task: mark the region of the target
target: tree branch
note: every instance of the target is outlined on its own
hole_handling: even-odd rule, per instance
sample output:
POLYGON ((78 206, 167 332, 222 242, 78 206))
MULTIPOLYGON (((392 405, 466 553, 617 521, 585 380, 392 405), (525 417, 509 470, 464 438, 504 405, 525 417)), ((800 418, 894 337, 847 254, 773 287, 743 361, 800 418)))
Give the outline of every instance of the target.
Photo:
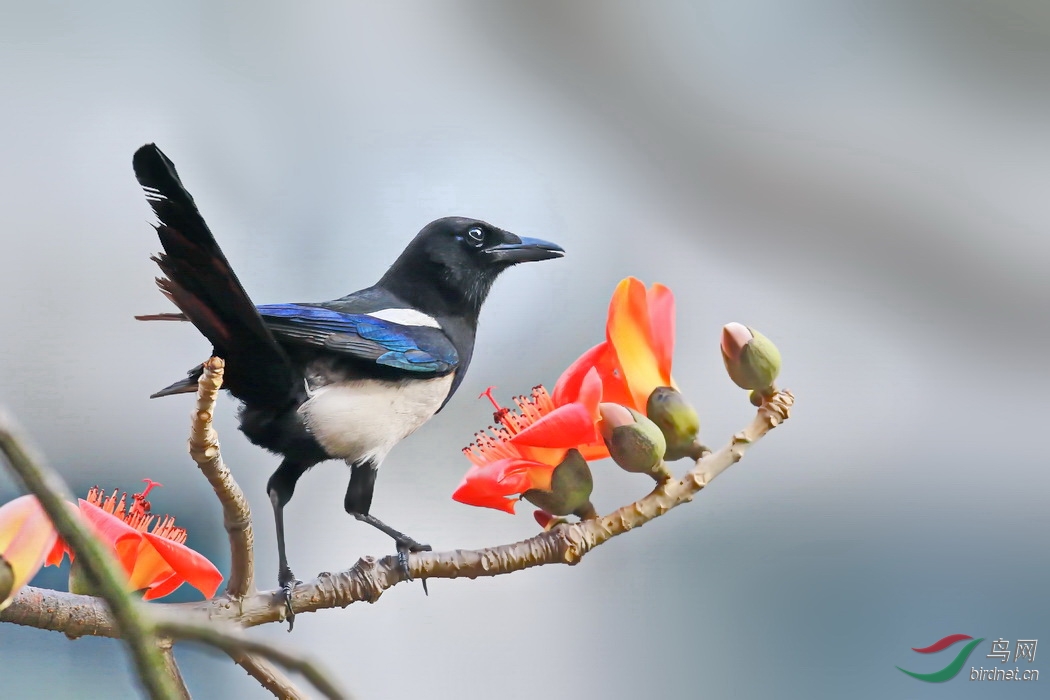
POLYGON ((203 364, 204 372, 198 382, 197 402, 192 418, 189 442, 189 454, 211 485, 222 506, 224 527, 228 535, 231 557, 231 563, 225 594, 230 598, 240 598, 254 590, 253 536, 250 507, 241 489, 222 460, 217 434, 212 424, 216 399, 222 384, 225 362, 219 357, 213 357, 203 364))
POLYGON ((239 665, 253 678, 276 697, 285 700, 307 700, 307 696, 275 665, 263 657, 240 650, 234 650, 228 652, 233 660, 239 665))
POLYGON ((177 689, 180 700, 191 700, 190 694, 174 656, 173 649, 173 641, 169 638, 161 638, 158 642, 158 647, 164 660, 165 670, 177 689))
POLYGON ((176 639, 203 643, 218 648, 232 655, 244 652, 271 660, 301 674, 329 700, 345 700, 349 698, 320 668, 309 661, 297 655, 289 653, 267 643, 247 637, 237 626, 220 624, 195 622, 180 615, 166 614, 160 616, 156 624, 159 631, 176 639))
POLYGON ((127 647, 140 678, 151 699, 176 700, 179 696, 176 686, 165 671, 165 664, 149 619, 123 589, 123 577, 107 552, 73 512, 72 496, 62 478, 48 466, 23 437, 12 418, 0 409, 0 449, 27 490, 36 496, 60 535, 71 548, 106 604, 127 647))
MULTIPOLYGON (((794 399, 789 391, 779 391, 763 404, 750 424, 718 451, 704 455, 681 480, 668 482, 641 499, 600 518, 558 527, 520 542, 482 549, 411 553, 409 557, 409 570, 414 578, 449 578, 493 576, 551 563, 577 564, 588 551, 614 537, 640 526, 690 500, 712 480, 742 458, 751 445, 788 418, 794 399)), ((18 594, 7 609, 0 613, 0 620, 79 635, 115 636, 112 621, 94 598, 27 587, 18 594)), ((350 569, 336 574, 326 573, 293 589, 293 606, 297 613, 351 605, 358 601, 376 602, 383 592, 403 580, 395 556, 378 559, 366 556, 350 569)), ((233 622, 245 627, 284 620, 285 610, 279 590, 258 592, 238 600, 222 597, 197 603, 158 605, 177 610, 188 619, 233 622)))

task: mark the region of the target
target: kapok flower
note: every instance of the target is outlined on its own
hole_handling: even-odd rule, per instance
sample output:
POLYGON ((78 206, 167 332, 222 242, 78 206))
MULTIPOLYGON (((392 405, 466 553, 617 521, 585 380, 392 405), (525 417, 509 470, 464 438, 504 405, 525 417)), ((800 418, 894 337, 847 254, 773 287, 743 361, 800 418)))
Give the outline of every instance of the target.
MULTIPOLYGON (((144 600, 153 600, 170 594, 184 583, 188 583, 209 598, 213 596, 223 578, 215 566, 204 556, 185 546, 187 531, 176 526, 172 516, 157 516, 150 512, 151 504, 146 498, 151 490, 161 484, 145 479, 146 487, 143 492, 132 495, 130 507, 127 502, 127 494, 115 490, 108 496, 96 486, 89 491, 87 500, 79 499, 79 512, 96 536, 114 552, 128 579, 127 588, 133 591, 144 591, 144 600)), ((71 574, 71 589, 76 587, 75 576, 71 574)), ((63 545, 72 560, 74 555, 71 549, 63 545)))
POLYGON ((665 436, 667 444, 666 460, 674 460, 686 456, 694 456, 699 447, 695 440, 699 430, 699 419, 695 411, 679 393, 671 373, 675 331, 675 306, 673 293, 665 286, 656 283, 648 289, 640 280, 629 276, 618 284, 611 299, 606 324, 606 340, 587 351, 570 366, 555 387, 555 400, 561 390, 573 391, 573 384, 590 367, 598 369, 603 385, 603 401, 622 405, 643 414, 658 425, 665 436))
POLYGON ((566 370, 555 387, 555 399, 561 389, 571 391, 589 367, 597 368, 603 384, 603 401, 624 405, 644 413, 650 396, 657 387, 676 387, 671 372, 675 330, 675 315, 674 296, 670 289, 660 284, 654 284, 648 291, 640 280, 630 277, 622 280, 615 289, 609 307, 606 326, 606 340, 587 351, 566 370))
POLYGON ((53 557, 61 558, 61 549, 55 548, 58 536, 49 518, 36 497, 31 495, 24 495, 0 506, 0 611, 8 606, 16 593, 28 583, 46 561, 50 564, 53 557))
POLYGON ((484 393, 497 409, 494 415, 496 425, 475 434, 475 442, 462 450, 473 464, 453 495, 453 499, 466 504, 497 509, 513 513, 516 501, 514 497, 532 489, 551 490, 553 472, 565 459, 570 450, 577 449, 585 459, 598 459, 606 457, 608 453, 595 426, 600 417, 598 406, 602 397, 602 383, 597 371, 592 368, 574 386, 575 391, 562 390, 557 398, 551 397, 542 386, 535 387, 529 397, 519 396, 514 399, 517 410, 499 406, 489 390, 484 393))

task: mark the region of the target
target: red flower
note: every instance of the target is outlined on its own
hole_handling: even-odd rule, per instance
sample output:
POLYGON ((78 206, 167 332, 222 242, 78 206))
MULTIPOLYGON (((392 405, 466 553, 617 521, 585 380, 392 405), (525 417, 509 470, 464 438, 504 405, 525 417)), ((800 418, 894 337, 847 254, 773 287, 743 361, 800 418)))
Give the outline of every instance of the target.
POLYGON ((675 331, 675 313, 673 292, 663 285, 655 284, 647 290, 640 280, 629 276, 618 284, 610 302, 606 327, 606 340, 586 352, 566 370, 555 389, 556 399, 560 390, 573 391, 575 382, 591 367, 598 370, 602 383, 603 401, 622 404, 645 414, 649 397, 656 388, 665 386, 677 388, 671 376, 671 370, 675 331))
POLYGON ((49 518, 36 497, 31 495, 24 495, 0 506, 0 611, 8 606, 16 593, 29 582, 45 562, 49 563, 56 552, 60 561, 62 551, 56 548, 57 534, 49 518))
POLYGON ((625 405, 645 415, 650 395, 659 387, 676 387, 670 373, 674 341, 674 299, 670 289, 658 284, 647 290, 642 282, 632 277, 621 281, 612 296, 606 326, 606 341, 587 351, 560 376, 551 395, 538 386, 529 398, 517 397, 518 411, 498 407, 495 416, 497 426, 476 434, 476 441, 463 450, 473 464, 452 497, 459 502, 513 512, 517 495, 531 489, 550 490, 553 470, 563 461, 569 449, 577 449, 587 461, 610 456, 596 425, 601 419, 597 406, 601 401, 625 405))
POLYGON ((599 459, 609 455, 595 426, 599 418, 598 405, 602 399, 602 383, 597 371, 591 367, 580 378, 560 379, 553 398, 542 386, 535 387, 529 397, 515 397, 517 411, 499 406, 491 394, 491 388, 485 392, 497 410, 494 415, 496 426, 475 434, 476 441, 462 451, 473 464, 452 496, 464 504, 493 508, 513 513, 516 501, 513 497, 531 489, 550 490, 552 472, 565 458, 570 449, 576 448, 588 459, 599 459))
MULTIPOLYGON (((156 599, 170 594, 184 583, 188 583, 209 598, 213 596, 223 578, 215 566, 204 556, 185 546, 186 530, 175 526, 173 517, 150 514, 150 504, 146 497, 151 490, 161 484, 145 479, 147 485, 143 492, 132 495, 131 507, 127 507, 127 494, 116 490, 108 497, 97 487, 90 489, 87 500, 79 499, 79 512, 97 537, 113 551, 128 578, 127 589, 134 591, 143 590, 145 600, 156 599)), ((64 551, 73 559, 73 551, 63 544, 64 551)))

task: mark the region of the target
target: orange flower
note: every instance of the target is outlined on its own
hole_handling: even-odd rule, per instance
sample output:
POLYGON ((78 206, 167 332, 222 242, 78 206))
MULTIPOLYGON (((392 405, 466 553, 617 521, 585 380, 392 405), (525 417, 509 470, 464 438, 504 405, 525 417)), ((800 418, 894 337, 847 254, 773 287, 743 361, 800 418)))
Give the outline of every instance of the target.
POLYGON ((552 398, 542 386, 535 387, 529 397, 515 397, 516 410, 499 406, 491 394, 491 388, 484 393, 497 409, 493 416, 497 425, 475 435, 476 441, 462 451, 473 464, 453 495, 453 499, 466 504, 497 509, 513 513, 516 501, 513 497, 531 489, 550 490, 553 471, 565 458, 570 449, 578 449, 586 459, 599 459, 609 455, 595 426, 600 417, 598 410, 602 384, 597 370, 590 368, 579 378, 572 381, 572 391, 564 387, 552 398))
POLYGON ((47 559, 48 563, 57 549, 57 557, 61 559, 61 551, 56 546, 58 536, 49 518, 35 496, 25 495, 0 506, 0 611, 8 606, 16 593, 31 580, 47 559))
POLYGON ((618 284, 610 302, 606 327, 606 341, 588 350, 569 367, 556 385, 554 395, 557 400, 560 391, 573 391, 575 382, 591 367, 597 368, 602 381, 603 401, 625 405, 645 414, 649 397, 656 388, 665 386, 677 388, 671 376, 671 370, 675 331, 675 309, 673 293, 663 285, 655 284, 647 290, 640 280, 629 276, 618 284))
MULTIPOLYGON (((144 600, 153 600, 170 594, 184 583, 188 583, 209 598, 213 596, 223 577, 213 564, 201 554, 185 546, 186 530, 175 526, 173 516, 159 517, 150 513, 150 503, 146 498, 149 492, 160 484, 144 478, 147 485, 143 492, 132 495, 132 505, 127 506, 127 494, 115 490, 108 497, 96 486, 89 491, 87 500, 79 499, 79 512, 97 537, 114 552, 128 578, 127 589, 134 591, 144 591, 144 600)), ((73 551, 63 544, 64 551, 73 559, 73 551)))

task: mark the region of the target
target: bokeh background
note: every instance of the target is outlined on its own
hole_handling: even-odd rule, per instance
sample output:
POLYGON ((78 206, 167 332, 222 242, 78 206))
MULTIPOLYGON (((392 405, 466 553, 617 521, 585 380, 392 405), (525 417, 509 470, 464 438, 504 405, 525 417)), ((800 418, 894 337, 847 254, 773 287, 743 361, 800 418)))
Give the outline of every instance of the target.
MULTIPOLYGON (((135 323, 132 314, 171 309, 153 286, 156 239, 129 164, 135 147, 154 140, 172 157, 246 287, 258 303, 333 298, 373 282, 423 223, 458 213, 563 244, 565 260, 513 269, 498 283, 483 314, 476 357, 462 390, 444 412, 394 451, 381 472, 373 512, 438 548, 479 547, 521 539, 537 531, 527 507, 515 516, 458 505, 449 498, 467 465, 458 450, 491 416, 476 394, 492 384, 503 398, 554 378, 578 353, 601 338, 608 295, 626 274, 671 285, 679 301, 675 377, 701 411, 705 441, 720 445, 752 416, 751 407, 725 375, 716 344, 722 323, 742 320, 776 340, 786 360, 781 382, 799 397, 794 417, 687 507, 594 551, 577 567, 546 567, 496 579, 397 587, 376 604, 301 616, 292 635, 276 624, 253 633, 314 654, 360 698, 887 698, 1045 697, 1050 678, 1050 476, 1047 471, 1050 218, 1050 6, 1039 0, 951 1, 710 0, 687 2, 94 2, 44 1, 0 4, 0 393, 77 492, 96 484, 135 490, 143 476, 163 482, 152 503, 190 527, 190 544, 227 566, 218 504, 184 452, 190 400, 145 398, 206 356, 208 347, 190 326, 135 323), (921 683, 895 670, 937 671, 954 651, 926 658, 909 650, 951 634, 1044 640, 1033 665, 1047 676, 1034 683, 971 683, 968 666, 993 665, 984 642, 959 677, 940 686, 921 683)), ((5 698, 132 698, 138 693, 120 645, 0 624, 0 673, 5 698)), ((330 462, 307 475, 288 510, 292 567, 304 578, 389 550, 389 541, 342 513, 346 467, 330 462)), ((232 401, 224 400, 218 423, 225 455, 255 507, 260 585, 275 581, 275 547, 264 483, 277 461, 237 433, 232 401)), ((226 658, 180 646, 177 656, 196 698, 269 697, 226 658)), ((602 511, 644 494, 648 481, 599 464, 595 500, 602 511)), ((64 587, 65 570, 44 570, 37 585, 64 587)), ((5 501, 19 490, 4 474, 0 494, 5 501)))

